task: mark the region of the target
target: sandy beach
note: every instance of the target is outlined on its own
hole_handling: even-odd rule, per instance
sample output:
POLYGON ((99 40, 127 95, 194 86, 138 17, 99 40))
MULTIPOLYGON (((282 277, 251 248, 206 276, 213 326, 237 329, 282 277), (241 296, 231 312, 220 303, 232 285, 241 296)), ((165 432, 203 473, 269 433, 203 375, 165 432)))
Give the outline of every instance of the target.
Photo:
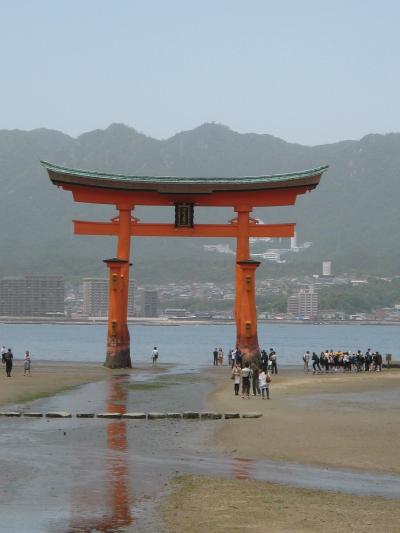
POLYGON ((221 411, 259 411, 263 413, 262 420, 234 420, 232 424, 224 424, 213 438, 213 444, 224 452, 250 458, 264 458, 339 468, 361 469, 400 474, 400 456, 398 450, 400 439, 400 370, 396 369, 379 373, 333 374, 304 374, 301 369, 284 369, 276 376, 272 376, 270 401, 262 401, 260 397, 244 400, 233 395, 233 387, 228 370, 217 378, 218 388, 207 397, 210 409, 221 411))
MULTIPOLYGON (((245 400, 234 396, 228 369, 218 369, 214 376, 217 387, 208 397, 208 408, 217 411, 258 411, 263 413, 263 418, 254 420, 229 420, 218 427, 207 444, 228 455, 250 460, 260 458, 360 471, 376 471, 400 474, 398 446, 400 439, 400 418, 399 399, 400 371, 394 370, 377 373, 318 375, 304 374, 301 369, 283 369, 271 382, 271 400, 262 400, 258 397, 245 400)), ((400 507, 397 500, 304 489, 285 485, 252 481, 239 472, 236 480, 204 476, 183 476, 175 479, 172 494, 162 502, 162 510, 168 530, 176 532, 243 531, 286 533, 342 532, 372 533, 378 531, 393 533, 400 531, 400 507)))

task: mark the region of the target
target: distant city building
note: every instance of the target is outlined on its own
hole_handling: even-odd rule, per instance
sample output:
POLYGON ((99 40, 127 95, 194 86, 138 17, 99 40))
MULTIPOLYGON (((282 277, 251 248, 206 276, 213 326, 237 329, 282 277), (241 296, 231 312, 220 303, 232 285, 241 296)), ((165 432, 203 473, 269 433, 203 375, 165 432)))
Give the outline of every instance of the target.
MULTIPOLYGON (((83 314, 88 316, 99 317, 104 317, 108 316, 109 283, 108 278, 85 278, 83 281, 83 314)), ((128 316, 135 316, 134 307, 134 281, 130 279, 129 284, 128 311, 128 316)))
POLYGON ((165 309, 164 313, 167 317, 176 318, 180 318, 187 317, 189 313, 186 309, 182 308, 169 308, 165 309))
POLYGON ((293 316, 313 319, 317 316, 318 312, 318 293, 312 288, 307 289, 302 289, 295 295, 293 295, 288 298, 288 302, 287 313, 293 316))
POLYGON ((322 275, 325 276, 331 276, 332 274, 332 262, 330 261, 323 261, 322 264, 322 275))
POLYGON ((147 290, 145 289, 142 294, 142 316, 147 317, 159 317, 159 305, 158 290, 147 290))
POLYGON ((64 294, 65 290, 63 277, 59 276, 20 276, 16 277, 6 277, 0 278, 0 316, 42 316, 60 314, 64 314, 64 294))

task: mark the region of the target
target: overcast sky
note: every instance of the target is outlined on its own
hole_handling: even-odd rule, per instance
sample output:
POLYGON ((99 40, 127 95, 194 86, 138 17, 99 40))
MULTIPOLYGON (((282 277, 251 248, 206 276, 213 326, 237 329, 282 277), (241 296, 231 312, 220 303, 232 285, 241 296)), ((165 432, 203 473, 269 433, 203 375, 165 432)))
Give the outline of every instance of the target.
POLYGON ((93 129, 106 127, 112 122, 122 122, 150 136, 164 138, 207 122, 223 123, 240 132, 269 133, 289 141, 312 145, 359 138, 366 134, 400 131, 400 30, 400 2, 388 0, 276 0, 113 0, 0 0, 0 129, 31 129, 42 127, 57 129, 74 136, 93 129))

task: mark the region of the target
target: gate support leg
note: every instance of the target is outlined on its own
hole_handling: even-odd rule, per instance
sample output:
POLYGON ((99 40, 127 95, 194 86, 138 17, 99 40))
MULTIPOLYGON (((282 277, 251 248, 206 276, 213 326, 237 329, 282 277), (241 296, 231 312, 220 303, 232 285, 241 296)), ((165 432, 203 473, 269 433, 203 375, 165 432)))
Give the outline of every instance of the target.
POLYGON ((125 294, 124 294, 127 289, 125 282, 124 275, 125 267, 129 268, 129 262, 116 258, 103 261, 107 264, 109 271, 109 306, 106 361, 104 365, 109 368, 131 368, 129 331, 127 325, 127 319, 124 308, 125 294))
POLYGON ((240 309, 237 310, 241 320, 237 324, 237 346, 244 355, 245 359, 250 360, 260 356, 260 351, 258 342, 257 327, 257 315, 255 297, 255 272, 260 263, 252 260, 247 260, 243 261, 238 261, 237 264, 240 281, 238 289, 241 293, 240 302, 240 309))

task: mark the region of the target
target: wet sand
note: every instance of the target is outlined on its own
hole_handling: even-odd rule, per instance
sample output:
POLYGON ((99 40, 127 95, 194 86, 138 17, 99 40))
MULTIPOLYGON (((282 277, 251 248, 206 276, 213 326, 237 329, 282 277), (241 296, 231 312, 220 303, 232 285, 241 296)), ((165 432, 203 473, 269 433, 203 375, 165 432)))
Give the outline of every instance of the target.
POLYGON ((24 376, 23 364, 20 360, 13 364, 12 378, 7 378, 5 371, 5 365, 0 365, 0 406, 5 406, 11 404, 27 403, 41 398, 45 398, 66 390, 88 383, 107 380, 110 376, 122 374, 133 373, 139 371, 153 372, 160 371, 160 367, 155 370, 152 366, 134 368, 129 370, 111 370, 104 367, 100 363, 96 364, 88 363, 69 363, 33 362, 31 370, 31 374, 24 376))
POLYGON ((280 484, 254 481, 249 468, 253 459, 265 459, 325 467, 345 468, 367 472, 379 471, 400 474, 398 446, 400 439, 400 371, 394 370, 378 374, 334 375, 305 375, 301 369, 285 369, 277 376, 273 376, 270 401, 252 397, 249 401, 233 395, 233 386, 227 369, 219 369, 213 374, 217 388, 208 395, 208 408, 218 411, 262 411, 263 418, 255 420, 229 420, 216 427, 206 446, 216 449, 241 464, 234 474, 236 479, 201 476, 182 476, 175 479, 171 494, 162 501, 161 507, 167 529, 176 532, 238 531, 308 533, 322 531, 329 533, 334 531, 365 533, 380 531, 391 533, 400 532, 400 509, 398 500, 384 499, 380 497, 360 496, 329 491, 313 490, 280 484))
POLYGON ((319 375, 305 374, 299 369, 283 370, 276 376, 272 376, 270 401, 252 397, 248 401, 234 396, 228 370, 223 370, 217 378, 218 388, 208 396, 209 407, 215 410, 261 411, 264 418, 255 420, 233 420, 231 424, 224 424, 211 439, 210 443, 225 453, 247 458, 263 458, 328 467, 356 469, 400 474, 400 457, 398 445, 400 438, 400 370, 395 369, 378 373, 372 373, 319 375))
POLYGON ((399 533, 400 507, 397 501, 368 497, 361 497, 343 494, 302 489, 262 482, 195 476, 184 476, 174 480, 174 493, 163 502, 162 507, 165 523, 169 531, 176 533, 236 532, 307 533, 323 532, 328 533, 375 533, 379 531, 387 533, 399 533))
MULTIPOLYGON (((48 531, 62 531, 60 523, 69 523, 69 531, 81 531, 87 520, 93 525, 104 510, 105 502, 114 501, 116 508, 106 509, 123 531, 233 531, 312 532, 317 531, 396 532, 400 518, 398 500, 321 491, 257 481, 246 459, 272 459, 312 465, 353 468, 365 471, 400 472, 398 454, 400 370, 370 375, 304 375, 300 369, 284 369, 271 383, 271 400, 234 398, 228 368, 209 369, 199 374, 184 375, 160 374, 164 369, 148 367, 113 372, 125 375, 106 380, 114 373, 98 365, 46 364, 33 366, 31 377, 24 377, 22 368, 16 368, 12 379, 0 376, 0 399, 9 405, 25 394, 52 394, 60 390, 92 381, 101 381, 76 390, 33 402, 33 410, 76 410, 167 411, 204 410, 203 400, 207 393, 208 409, 223 411, 263 411, 262 419, 226 420, 212 422, 186 421, 132 422, 70 419, 66 420, 2 420, 3 477, 0 488, 19 512, 20 523, 33 523, 31 531, 42 531, 43 509, 48 509, 46 521, 59 525, 48 531), (155 383, 138 384, 136 379, 143 371, 157 374, 155 383), (25 474, 34 468, 31 485, 25 483, 25 474), (20 513, 21 494, 24 501, 34 502, 20 513), (179 477, 169 486, 171 476, 204 473, 179 477), (105 492, 110 496, 115 493, 119 498, 105 499, 105 492), (31 446, 31 454, 26 454, 26 442, 31 446), (211 381, 217 386, 211 391, 211 381)), ((15 527, 15 518, 10 519, 8 525, 15 527)))

